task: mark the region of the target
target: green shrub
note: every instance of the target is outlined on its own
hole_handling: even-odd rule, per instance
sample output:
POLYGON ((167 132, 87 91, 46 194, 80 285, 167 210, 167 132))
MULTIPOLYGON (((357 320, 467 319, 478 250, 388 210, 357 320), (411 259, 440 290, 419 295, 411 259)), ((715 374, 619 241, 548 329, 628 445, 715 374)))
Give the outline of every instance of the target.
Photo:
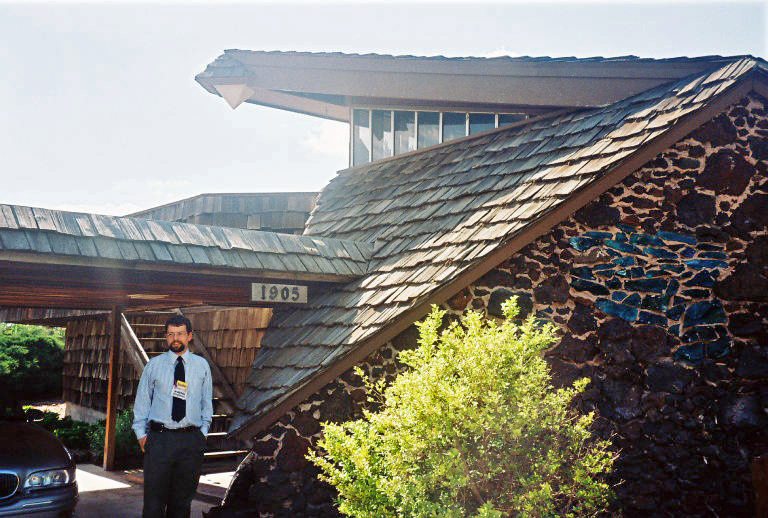
POLYGON ((0 324, 0 392, 5 399, 18 401, 39 399, 50 397, 60 397, 62 388, 62 376, 64 349, 63 329, 17 324, 0 324))
MULTIPOLYGON (((140 458, 142 454, 131 426, 133 422, 133 415, 131 409, 127 409, 117 413, 115 432, 115 457, 119 459, 129 459, 140 458)), ((102 420, 91 430, 90 437, 90 450, 96 456, 103 456, 106 421, 102 420)))
POLYGON ((573 388, 553 389, 547 365, 539 354, 555 339, 552 324, 540 325, 531 317, 519 325, 514 322, 518 310, 513 299, 504 306, 506 318, 501 324, 486 321, 472 311, 440 333, 444 312, 435 308, 419 326, 420 336, 418 348, 400 353, 400 360, 409 368, 388 386, 366 379, 370 401, 377 411, 365 411, 362 419, 340 424, 323 423, 322 453, 309 453, 308 458, 322 470, 321 478, 338 489, 338 509, 346 515, 362 517, 420 517, 583 516, 604 513, 613 495, 604 478, 614 462, 608 442, 595 439, 589 429, 594 416, 577 414, 569 403, 584 389, 588 380, 578 381, 573 388))
MULTIPOLYGON (((44 411, 41 420, 34 421, 35 424, 49 431, 59 438, 64 445, 71 449, 87 450, 90 446, 90 438, 92 431, 99 425, 73 420, 69 415, 61 419, 56 412, 44 411)), ((26 406, 24 408, 27 412, 32 407, 26 406)))

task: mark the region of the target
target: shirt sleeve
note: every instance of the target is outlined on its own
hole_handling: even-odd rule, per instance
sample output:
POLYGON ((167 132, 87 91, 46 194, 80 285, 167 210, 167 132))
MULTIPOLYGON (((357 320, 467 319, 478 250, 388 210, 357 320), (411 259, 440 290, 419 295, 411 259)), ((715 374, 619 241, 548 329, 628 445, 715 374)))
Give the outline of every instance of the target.
POLYGON ((203 435, 207 436, 212 420, 213 413, 212 392, 212 376, 207 361, 203 360, 205 374, 204 375, 202 390, 201 411, 201 421, 202 423, 200 429, 203 435))
POLYGON ((134 414, 134 419, 132 427, 137 438, 140 439, 146 435, 147 424, 149 416, 152 397, 152 388, 150 384, 152 364, 148 363, 143 370, 137 389, 133 412, 134 414))

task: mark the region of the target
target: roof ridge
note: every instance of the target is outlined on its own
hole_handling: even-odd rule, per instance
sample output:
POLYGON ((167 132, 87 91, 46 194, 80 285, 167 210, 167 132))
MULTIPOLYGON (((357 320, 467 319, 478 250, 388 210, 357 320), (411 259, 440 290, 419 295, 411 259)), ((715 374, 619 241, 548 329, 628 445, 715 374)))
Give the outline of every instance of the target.
POLYGON ((224 54, 242 53, 272 55, 293 55, 298 56, 368 58, 399 59, 406 60, 422 59, 429 60, 464 61, 474 60, 479 61, 486 61, 490 60, 499 61, 526 62, 625 62, 682 62, 725 61, 743 57, 752 56, 747 54, 726 56, 714 54, 710 55, 689 57, 690 56, 654 57, 642 57, 633 55, 611 56, 589 56, 585 57, 573 56, 473 56, 419 55, 404 54, 343 52, 339 51, 324 52, 293 50, 262 50, 240 49, 224 49, 224 54))

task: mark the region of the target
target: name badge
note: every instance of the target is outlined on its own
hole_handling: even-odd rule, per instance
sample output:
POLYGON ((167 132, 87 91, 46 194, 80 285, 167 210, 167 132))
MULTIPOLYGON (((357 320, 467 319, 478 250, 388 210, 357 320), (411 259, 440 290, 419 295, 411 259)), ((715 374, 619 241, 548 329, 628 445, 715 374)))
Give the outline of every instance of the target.
POLYGON ((172 390, 172 397, 181 399, 182 400, 186 400, 187 394, 187 383, 183 381, 177 381, 174 386, 172 390))

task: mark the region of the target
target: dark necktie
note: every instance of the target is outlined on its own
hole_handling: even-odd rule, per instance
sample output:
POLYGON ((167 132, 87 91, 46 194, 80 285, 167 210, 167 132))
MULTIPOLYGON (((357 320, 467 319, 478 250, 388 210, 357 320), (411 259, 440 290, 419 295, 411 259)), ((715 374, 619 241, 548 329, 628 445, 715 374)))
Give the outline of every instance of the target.
MULTIPOLYGON (((177 397, 173 397, 172 410, 172 417, 173 421, 179 422, 185 417, 186 411, 186 401, 177 397)), ((177 358, 174 375, 174 387, 177 381, 185 381, 185 372, 182 357, 177 358)))

